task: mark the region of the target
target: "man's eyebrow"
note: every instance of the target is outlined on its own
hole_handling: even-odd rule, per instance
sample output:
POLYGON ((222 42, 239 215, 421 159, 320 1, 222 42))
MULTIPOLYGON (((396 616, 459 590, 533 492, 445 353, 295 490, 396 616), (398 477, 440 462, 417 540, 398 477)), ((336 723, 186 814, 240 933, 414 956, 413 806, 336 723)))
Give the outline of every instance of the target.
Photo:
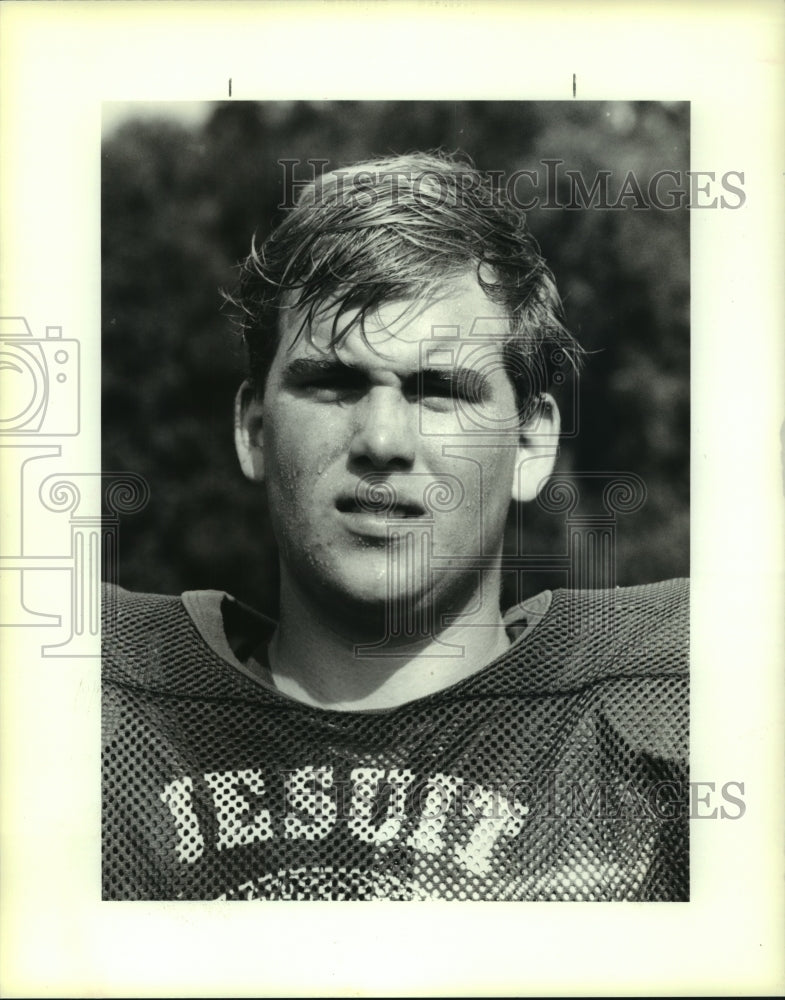
MULTIPOLYGON (((487 398, 489 388, 486 374, 475 369, 456 366, 416 369, 403 375, 402 382, 411 388, 420 390, 437 385, 456 395, 481 401, 487 398)), ((289 362, 283 370, 283 380, 290 383, 298 383, 313 378, 350 375, 357 378, 367 378, 368 375, 363 368, 348 364, 337 358, 331 357, 322 358, 296 358, 289 362)))
POLYGON ((311 377, 338 374, 344 374, 348 372, 360 374, 360 369, 345 363, 337 358, 325 357, 327 358, 300 358, 294 359, 285 366, 283 373, 283 379, 290 381, 296 381, 311 377))
POLYGON ((481 401, 485 399, 489 391, 488 379, 484 373, 475 369, 455 366, 446 366, 442 368, 428 368, 418 371, 414 376, 420 386, 436 383, 450 389, 456 395, 481 401))

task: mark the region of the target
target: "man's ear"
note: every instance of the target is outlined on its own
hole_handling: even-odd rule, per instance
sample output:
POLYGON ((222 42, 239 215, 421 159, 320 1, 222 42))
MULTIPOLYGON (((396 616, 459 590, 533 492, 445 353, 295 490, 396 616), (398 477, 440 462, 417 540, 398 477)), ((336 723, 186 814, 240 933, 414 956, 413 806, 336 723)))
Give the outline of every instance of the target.
POLYGON ((262 435, 262 402, 250 381, 246 380, 240 387, 235 397, 234 426, 235 447, 242 471, 249 480, 256 482, 262 482, 264 478, 264 469, 262 435))
POLYGON ((519 502, 527 502, 535 499, 538 493, 553 470, 559 448, 560 416, 556 402, 550 394, 542 394, 533 414, 520 429, 518 452, 512 488, 512 498, 519 502))

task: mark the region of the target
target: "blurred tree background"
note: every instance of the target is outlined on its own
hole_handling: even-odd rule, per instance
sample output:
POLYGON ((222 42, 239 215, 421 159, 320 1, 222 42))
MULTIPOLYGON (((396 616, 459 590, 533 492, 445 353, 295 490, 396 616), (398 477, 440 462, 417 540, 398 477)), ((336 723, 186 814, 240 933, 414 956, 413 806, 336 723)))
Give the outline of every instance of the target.
MULTIPOLYGON (((122 521, 119 582, 128 588, 172 593, 199 588, 223 589, 273 615, 277 605, 277 562, 262 490, 246 482, 237 468, 232 437, 233 396, 244 374, 244 353, 219 293, 234 286, 237 264, 247 253, 254 230, 263 239, 279 216, 284 197, 282 159, 299 160, 296 177, 309 178, 308 159, 328 160, 331 168, 371 156, 439 147, 467 152, 479 168, 511 174, 518 169, 538 170, 538 186, 524 179, 517 188, 521 200, 537 196, 541 203, 528 219, 564 297, 567 325, 591 354, 576 392, 568 390, 562 399, 567 424, 580 430, 562 444, 558 469, 563 472, 634 472, 646 482, 648 500, 638 512, 619 516, 617 531, 617 583, 628 585, 689 573, 689 211, 646 207, 632 186, 618 208, 571 209, 568 170, 580 172, 588 187, 599 171, 609 171, 609 203, 616 203, 631 170, 643 193, 657 170, 677 171, 682 183, 666 178, 659 190, 686 189, 689 164, 689 105, 646 102, 230 102, 213 104, 199 121, 131 113, 104 135, 102 179, 103 469, 144 475, 153 494, 146 510, 122 521), (556 184, 546 188, 547 170, 556 171, 556 184)), ((548 514, 532 503, 523 510, 523 551, 544 555, 565 552, 564 515, 548 514)), ((506 580, 507 601, 565 583, 560 573, 527 572, 520 588, 506 580)), ((581 488, 583 511, 597 511, 600 485, 581 488)), ((516 546, 512 516, 508 547, 516 546)))

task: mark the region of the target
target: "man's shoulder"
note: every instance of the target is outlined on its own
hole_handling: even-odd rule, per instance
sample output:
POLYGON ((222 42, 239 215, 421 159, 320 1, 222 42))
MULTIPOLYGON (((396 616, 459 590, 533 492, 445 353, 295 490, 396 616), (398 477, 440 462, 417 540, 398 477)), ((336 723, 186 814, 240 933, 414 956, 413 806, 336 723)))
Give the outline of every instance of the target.
POLYGON ((124 643, 133 638, 134 631, 137 629, 149 634, 150 629, 175 625, 184 621, 187 617, 181 596, 133 591, 128 590, 115 584, 103 583, 101 587, 101 610, 102 634, 105 643, 121 637, 124 643))
POLYGON ((607 602, 611 596, 617 609, 623 609, 644 605, 648 607, 659 606, 670 608, 683 607, 689 596, 689 578, 672 578, 650 583, 603 589, 573 589, 556 591, 555 593, 572 595, 581 599, 588 604, 595 604, 599 602, 607 602))
POLYGON ((168 604, 176 603, 181 600, 179 595, 166 594, 129 590, 117 584, 106 582, 101 583, 102 610, 104 613, 113 605, 123 609, 123 613, 150 608, 162 607, 168 604))
POLYGON ((651 584, 602 590, 555 590, 548 611, 517 652, 513 646, 509 654, 527 694, 552 701, 592 707, 591 717, 606 741, 618 740, 632 752, 641 750, 665 759, 686 759, 689 718, 689 582, 685 579, 673 579, 651 584))
POLYGON ((525 600, 507 610, 503 618, 508 626, 517 627, 527 624, 536 624, 545 618, 551 628, 582 620, 596 618, 599 613, 616 624, 637 622, 645 628, 650 628, 662 618, 673 619, 682 622, 688 620, 690 587, 688 578, 674 578, 647 584, 603 589, 586 589, 574 588, 543 592, 525 600))
POLYGON ((229 642, 225 630, 225 623, 234 624, 239 616, 252 618, 256 639, 261 630, 269 628, 270 620, 252 611, 225 592, 216 590, 192 590, 178 596, 130 591, 115 585, 104 584, 102 594, 102 678, 105 689, 116 686, 167 698, 263 698, 264 689, 244 670, 229 642))
MULTIPOLYGON (((547 611, 526 639, 510 649, 510 656, 524 672, 528 686, 541 692, 574 689, 590 684, 667 675, 687 675, 689 670, 689 585, 686 579, 674 579, 651 584, 602 590, 563 589, 554 591, 547 611)), ((525 616, 527 604, 523 604, 520 613, 525 616)))
POLYGON ((565 628, 575 635, 593 635, 595 641, 612 643, 649 640, 661 643, 684 644, 688 640, 689 626, 689 581, 682 577, 649 584, 601 590, 559 590, 555 592, 549 614, 545 620, 551 629, 565 628))
MULTIPOLYGON (((156 678, 161 678, 178 663, 186 664, 202 658, 209 653, 207 645, 196 628, 182 596, 130 591, 113 584, 103 584, 101 597, 102 645, 102 673, 105 680, 144 686, 148 685, 157 686, 156 678)), ((219 603, 221 594, 204 591, 205 596, 219 603)))

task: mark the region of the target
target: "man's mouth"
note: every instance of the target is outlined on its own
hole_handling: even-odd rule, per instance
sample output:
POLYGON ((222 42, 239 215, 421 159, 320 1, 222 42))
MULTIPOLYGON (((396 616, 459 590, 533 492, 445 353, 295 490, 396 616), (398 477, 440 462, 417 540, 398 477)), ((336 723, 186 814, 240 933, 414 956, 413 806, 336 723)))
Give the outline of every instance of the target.
POLYGON ((427 512, 421 503, 408 499, 397 498, 392 494, 381 496, 377 491, 370 495, 362 492, 351 495, 344 495, 337 500, 335 505, 339 513, 374 516, 384 519, 399 519, 416 518, 422 516, 427 512))

